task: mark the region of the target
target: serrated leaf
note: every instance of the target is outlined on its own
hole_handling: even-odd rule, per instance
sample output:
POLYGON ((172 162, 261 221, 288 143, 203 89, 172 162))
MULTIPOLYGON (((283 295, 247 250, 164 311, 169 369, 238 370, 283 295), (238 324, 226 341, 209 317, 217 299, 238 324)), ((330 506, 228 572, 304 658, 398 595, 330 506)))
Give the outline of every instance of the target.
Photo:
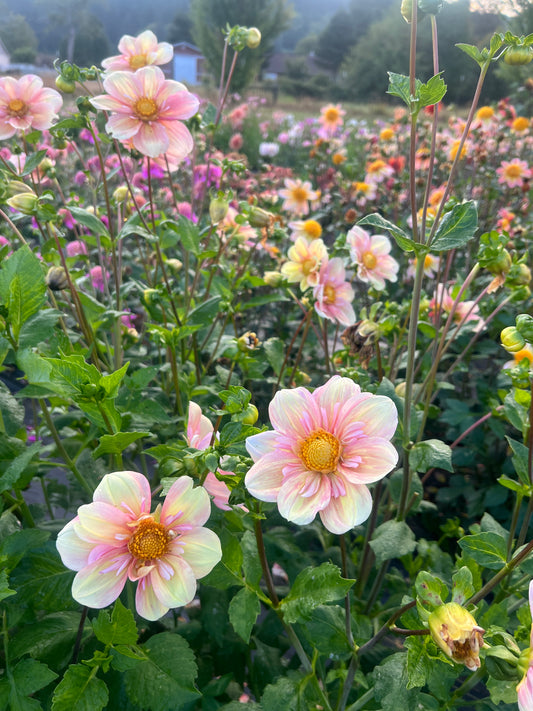
POLYGON ((98 458, 107 454, 118 454, 123 452, 126 448, 139 439, 146 437, 151 436, 151 432, 120 432, 112 435, 105 434, 100 437, 99 444, 92 454, 94 458, 98 458))
POLYGON ((429 106, 437 104, 442 100, 446 93, 447 87, 441 76, 442 72, 430 78, 427 83, 419 85, 418 96, 420 100, 420 106, 423 107, 429 106))
POLYGON ((250 586, 254 587, 258 586, 262 576, 262 569, 258 551, 256 539, 254 535, 251 531, 246 531, 243 535, 241 541, 241 547, 243 554, 243 561, 242 565, 246 581, 250 586))
POLYGON ((389 520, 377 527, 371 540, 370 545, 376 557, 376 563, 378 566, 388 560, 406 555, 413 552, 416 546, 415 535, 405 522, 401 521, 389 520))
POLYGON ((408 252, 415 251, 418 246, 403 230, 381 216, 377 212, 366 216, 357 222, 357 225, 368 225, 381 230, 385 230, 391 233, 398 245, 403 251, 408 252))
POLYGON ((95 236, 105 237, 109 238, 110 236, 108 231, 102 220, 93 214, 82 208, 71 205, 70 204, 68 209, 77 222, 88 228, 91 233, 95 236))
POLYGON ((530 486, 529 471, 529 450, 525 445, 507 436, 506 437, 507 441, 513 453, 512 460, 515 470, 521 483, 526 486, 530 486))
POLYGON ((197 673, 197 668, 192 650, 184 639, 175 633, 163 632, 152 637, 141 647, 147 656, 147 660, 137 664, 133 670, 125 672, 125 684, 128 695, 131 701, 142 708, 149 708, 153 711, 177 711, 198 698, 200 694, 196 689, 194 683, 197 673))
POLYGON ((339 568, 330 562, 326 562, 317 567, 309 567, 300 572, 296 578, 289 594, 281 601, 281 607, 286 622, 291 623, 309 619, 313 610, 320 605, 343 598, 356 581, 342 578, 339 568))
POLYGON ((15 398, 4 384, 0 381, 0 410, 1 416, 0 421, 1 427, 1 431, 10 436, 14 436, 23 425, 25 412, 24 408, 20 401, 15 398))
POLYGON ((329 659, 340 658, 348 654, 352 651, 346 633, 346 617, 344 608, 337 605, 322 605, 313 610, 311 618, 306 624, 304 628, 306 634, 315 647, 320 653, 328 655, 329 659))
POLYGON ((99 641, 106 645, 136 645, 138 634, 133 613, 129 610, 117 599, 114 606, 111 616, 106 610, 101 610, 97 618, 92 624, 95 635, 99 641))
POLYGON ((93 668, 80 664, 76 664, 69 667, 62 680, 55 689, 52 702, 52 711, 100 711, 107 706, 109 696, 106 684, 95 676, 93 668))
POLYGON ((192 310, 188 315, 186 323, 188 327, 202 327, 209 326, 214 320, 218 312, 218 308, 222 297, 215 296, 210 298, 192 310))
POLYGON ((23 349, 30 348, 50 338, 61 312, 55 309, 42 309, 25 321, 20 330, 18 341, 18 348, 23 349))
POLYGON ((255 592, 247 588, 242 588, 232 599, 229 605, 229 619, 236 633, 248 644, 251 632, 254 625, 260 612, 260 602, 255 592))
POLYGON ((273 684, 269 684, 265 689, 261 701, 261 707, 263 711, 296 711, 300 708, 298 688, 293 679, 282 677, 273 684))
POLYGON ((78 632, 81 616, 79 612, 65 611, 51 614, 22 627, 13 637, 10 643, 10 658, 15 659, 27 654, 35 658, 50 657, 55 661, 59 658, 57 649, 65 645, 70 656, 78 632))
POLYGON ((407 649, 407 661, 406 668, 408 680, 407 685, 407 689, 419 688, 425 685, 431 668, 431 664, 426 652, 426 641, 423 637, 411 636, 405 640, 404 645, 407 649))
POLYGON ((0 572, 0 601, 15 594, 16 594, 16 590, 9 589, 9 581, 6 569, 0 572))
POLYGON ((409 76, 388 71, 389 81, 389 85, 387 91, 388 94, 401 98, 409 108, 411 105, 411 97, 409 76))
POLYGON ((33 457, 38 454, 42 447, 42 442, 35 442, 27 448, 13 460, 0 476, 0 493, 7 491, 17 485, 18 481, 25 473, 33 457))
POLYGON ((101 376, 99 381, 99 385, 102 386, 108 397, 113 398, 117 396, 119 388, 125 376, 129 366, 129 362, 127 362, 118 370, 110 374, 101 376))
POLYGON ((417 442, 411 449, 409 453, 409 463, 412 470, 421 473, 425 473, 431 468, 439 468, 450 472, 454 471, 451 459, 452 453, 451 447, 440 440, 434 439, 417 442))
POLYGON ((506 563, 507 553, 507 545, 505 539, 499 534, 492 532, 484 532, 466 536, 461 539, 458 542, 463 551, 483 567, 496 570, 500 569, 506 563))
POLYGON ((4 261, 0 270, 0 300, 7 306, 11 329, 14 339, 18 341, 21 328, 26 321, 40 310, 45 300, 46 287, 41 263, 28 246, 23 246, 4 261))
POLYGON ((472 58, 478 65, 482 66, 484 62, 483 56, 479 49, 476 46, 464 43, 456 43, 455 46, 472 58))
POLYGON ((451 211, 445 214, 438 227, 431 245, 431 250, 439 252, 446 251, 464 246, 467 242, 473 238, 478 226, 477 208, 474 201, 468 201, 454 206, 451 211))

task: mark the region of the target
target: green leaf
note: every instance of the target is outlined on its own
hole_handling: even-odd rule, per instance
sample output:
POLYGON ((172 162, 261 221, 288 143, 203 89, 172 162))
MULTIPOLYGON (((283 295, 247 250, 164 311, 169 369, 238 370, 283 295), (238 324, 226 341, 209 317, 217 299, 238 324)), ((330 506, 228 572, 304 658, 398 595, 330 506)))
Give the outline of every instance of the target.
POLYGON ((17 342, 23 324, 41 309, 46 297, 46 286, 40 261, 27 246, 23 246, 2 263, 0 271, 0 299, 7 308, 13 337, 17 342))
POLYGON ((238 538, 224 528, 220 531, 220 536, 222 551, 222 559, 209 574, 202 579, 202 583, 219 589, 224 590, 231 586, 238 585, 243 585, 243 582, 241 570, 243 561, 243 554, 238 538))
POLYGON ((264 342, 263 345, 264 350, 267 360, 277 376, 280 374, 285 355, 285 344, 278 337, 273 337, 264 342))
POLYGON ((129 610, 117 599, 114 606, 111 616, 104 610, 100 611, 97 619, 93 621, 92 626, 97 639, 105 645, 136 645, 138 634, 133 613, 129 610))
POLYGON ((198 256, 200 252, 200 245, 201 237, 199 229, 192 221, 181 215, 178 219, 177 227, 181 243, 186 250, 191 252, 196 256, 198 256))
POLYGON ((274 684, 270 684, 265 688, 264 693, 261 699, 261 707, 263 711, 296 711, 300 709, 298 688, 293 680, 285 677, 280 677, 274 684))
POLYGON ((409 463, 412 470, 423 474, 432 468, 439 468, 450 472, 454 471, 453 466, 451 461, 452 453, 451 447, 440 440, 434 439, 419 442, 413 446, 409 453, 409 463))
POLYGON ((152 711, 178 711, 192 702, 200 696, 194 685, 197 669, 193 653, 186 641, 178 635, 170 632, 164 632, 153 636, 142 647, 148 658, 136 665, 134 669, 126 672, 124 677, 127 694, 133 703, 142 708, 148 708, 152 711))
POLYGON ((368 225, 381 230, 385 230, 391 233, 400 248, 406 252, 419 251, 419 247, 403 230, 384 218, 379 213, 374 213, 366 216, 357 222, 358 225, 368 225))
POLYGON ((28 318, 22 326, 19 334, 18 345, 19 349, 25 349, 30 348, 48 339, 53 332, 54 327, 61 313, 61 312, 55 309, 41 309, 39 312, 28 318))
POLYGON ((43 688, 57 678, 57 674, 51 670, 45 665, 33 659, 23 659, 11 671, 11 679, 0 681, 0 703, 3 708, 8 708, 12 711, 34 711, 42 708, 39 702, 35 699, 27 698, 32 694, 43 688))
POLYGON ((405 522, 400 521, 390 520, 377 527, 370 542, 370 545, 376 557, 376 563, 378 566, 387 560, 400 557, 411 553, 415 550, 416 544, 414 533, 405 522))
POLYGON ((427 655, 425 638, 415 636, 411 636, 405 640, 404 645, 407 649, 407 660, 406 669, 408 678, 407 689, 419 688, 425 685, 428 676, 431 669, 431 663, 427 655))
POLYGON ((425 694, 421 694, 418 689, 409 688, 408 658, 405 653, 397 653, 387 657, 383 663, 374 669, 373 676, 375 681, 374 692, 378 707, 382 711, 397 711, 401 709, 422 709, 426 711, 438 711, 439 705, 437 701, 425 694))
POLYGON ((392 72, 388 72, 389 78, 389 85, 387 91, 388 94, 401 98, 408 107, 411 107, 411 102, 410 81, 409 76, 404 75, 392 72))
POLYGON ((430 78, 427 83, 420 85, 418 93, 420 101, 420 106, 423 107, 429 106, 437 104, 442 100, 446 93, 447 87, 441 76, 442 72, 430 78))
POLYGON ((445 214, 438 227, 431 245, 431 250, 439 252, 453 249, 464 246, 467 242, 473 238, 478 227, 477 208, 474 201, 468 201, 454 206, 451 211, 445 214))
POLYGON ((16 594, 16 590, 9 589, 9 582, 8 575, 6 570, 2 570, 0 573, 0 601, 15 594, 16 594))
POLYGON ((242 565, 246 581, 250 586, 254 587, 258 586, 262 576, 262 569, 255 536, 251 531, 246 531, 241 540, 241 547, 243 554, 243 561, 242 565))
POLYGON ((77 222, 88 228, 93 235, 97 236, 110 238, 109 232, 103 222, 98 217, 84 209, 70 205, 68 209, 77 222))
POLYGON ((4 383, 0 382, 0 411, 1 415, 0 422, 0 431, 13 437, 23 425, 25 412, 23 406, 20 401, 13 397, 4 383))
POLYGON ((475 587, 473 583, 473 577, 471 572, 468 567, 462 566, 452 577, 452 601, 462 605, 475 593, 475 587))
MULTIPOLYGON (((58 554, 55 545, 51 540, 44 545, 31 551, 18 566, 12 575, 12 580, 22 601, 32 607, 52 612, 57 610, 60 605, 64 609, 79 609, 78 605, 71 597, 71 587, 74 573, 65 567, 58 554)), ((48 536, 47 532, 42 531, 38 533, 48 536)))
POLYGON ((446 599, 448 594, 448 589, 445 583, 438 577, 426 571, 420 571, 417 576, 415 583, 415 587, 418 601, 424 608, 430 611, 442 605, 446 599))
POLYGON ((26 158, 23 169, 19 173, 20 176, 24 176, 28 175, 32 172, 39 166, 45 156, 46 156, 47 150, 43 149, 30 154, 26 158))
POLYGON ((206 301, 195 308, 188 315, 186 323, 188 327, 203 327, 211 325, 218 313, 218 308, 222 297, 215 296, 210 298, 206 301))
POLYGON ((44 658, 53 659, 54 663, 60 660, 66 651, 67 659, 70 659, 80 623, 81 613, 72 611, 65 611, 51 614, 43 618, 26 625, 19 629, 10 642, 9 654, 11 659, 16 659, 26 654, 30 655, 35 658, 44 658))
POLYGON ((313 610, 311 618, 305 625, 304 630, 308 638, 320 653, 327 655, 332 660, 341 658, 348 654, 352 651, 346 634, 346 617, 344 608, 337 605, 322 605, 313 610))
POLYGON ((320 605, 343 598, 356 580, 342 578, 339 568, 332 563, 326 562, 317 567, 309 567, 304 569, 296 578, 288 595, 282 600, 281 605, 285 621, 289 623, 310 619, 312 611, 320 605))
POLYGON ((529 472, 529 466, 528 462, 529 450, 525 445, 507 436, 506 438, 510 447, 513 452, 512 462, 519 479, 522 484, 528 486, 530 485, 529 472))
POLYGON ((7 568, 13 569, 28 551, 32 550, 45 543, 50 536, 50 533, 36 528, 30 528, 16 531, 3 538, 0 543, 0 555, 8 557, 8 564, 7 568))
POLYGON ((258 429, 250 425, 244 425, 239 422, 229 422, 225 424, 220 433, 220 446, 225 449, 236 443, 245 441, 244 440, 248 437, 258 432, 258 429))
POLYGON ((99 444, 92 454, 93 454, 94 459, 107 454, 118 454, 123 452, 129 445, 138 440, 145 437, 151 436, 151 432, 120 432, 112 435, 105 434, 100 437, 99 444))
POLYGON ((22 476, 25 475, 29 465, 34 456, 39 453, 42 447, 41 442, 35 442, 27 448, 13 460, 0 476, 0 493, 7 491, 17 485, 17 483, 22 476))
POLYGON ((232 599, 229 606, 229 619, 236 633, 248 644, 251 632, 261 609, 260 602, 255 592, 247 588, 242 588, 232 599))
POLYGON ((507 554, 507 547, 505 539, 499 534, 492 532, 482 532, 472 535, 464 536, 458 542, 463 551, 483 567, 496 570, 500 569, 506 562, 507 554))
POLYGON ((479 66, 483 66, 484 62, 484 58, 480 50, 476 46, 468 44, 462 43, 456 43, 455 46, 472 58, 479 66))
POLYGON ((52 702, 52 711, 100 711, 107 706, 109 696, 106 684, 94 676, 95 669, 81 664, 76 664, 69 667, 63 679, 55 689, 52 702))
POLYGON ((104 375, 100 377, 99 383, 103 388, 107 396, 114 399, 117 396, 119 388, 125 376, 129 366, 129 362, 127 362, 118 370, 108 375, 104 375))

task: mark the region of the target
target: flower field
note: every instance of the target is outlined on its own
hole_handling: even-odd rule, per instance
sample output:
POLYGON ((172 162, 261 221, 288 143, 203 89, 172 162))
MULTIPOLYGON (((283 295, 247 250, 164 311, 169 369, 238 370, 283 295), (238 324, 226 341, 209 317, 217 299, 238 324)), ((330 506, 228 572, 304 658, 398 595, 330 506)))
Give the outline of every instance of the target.
MULTIPOLYGON (((3 643, 0 709, 236 711, 519 709, 533 711, 533 550, 532 305, 529 237, 532 229, 533 121, 520 97, 484 106, 480 100, 484 78, 498 60, 524 64, 533 58, 533 37, 495 34, 487 48, 461 47, 479 66, 479 86, 464 116, 441 119, 447 84, 439 71, 425 83, 415 78, 416 3, 401 5, 413 29, 411 75, 389 74, 395 112, 391 120, 357 121, 341 104, 329 103, 303 120, 231 93, 232 72, 244 47, 253 50, 261 40, 257 28, 228 27, 218 102, 212 105, 163 73, 173 49, 149 32, 123 38, 101 70, 57 62, 57 92, 34 75, 0 78, 0 595, 3 643)), ((421 2, 436 24, 439 3, 421 2)))

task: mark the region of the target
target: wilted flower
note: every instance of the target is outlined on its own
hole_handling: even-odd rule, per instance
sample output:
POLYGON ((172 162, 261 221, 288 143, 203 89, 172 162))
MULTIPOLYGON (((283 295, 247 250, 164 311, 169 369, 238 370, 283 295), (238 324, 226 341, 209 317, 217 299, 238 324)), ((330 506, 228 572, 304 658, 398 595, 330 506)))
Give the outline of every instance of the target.
POLYGON ((436 608, 429 616, 428 623, 432 639, 446 655, 458 663, 464 664, 469 670, 474 671, 480 666, 479 651, 483 644, 483 638, 484 630, 476 622, 473 616, 463 607, 457 603, 449 602, 436 608))
POLYGON ((133 72, 147 65, 162 65, 172 61, 173 55, 173 49, 172 45, 166 42, 159 43, 154 33, 147 29, 136 37, 125 35, 121 38, 118 44, 118 48, 121 54, 107 58, 102 61, 102 65, 108 72, 115 71, 129 71, 133 72))
POLYGON ((172 485, 163 504, 150 514, 151 494, 148 481, 140 472, 122 471, 106 475, 95 490, 92 503, 79 507, 77 517, 69 522, 58 535, 57 547, 64 564, 77 572, 72 585, 72 595, 80 604, 95 608, 104 608, 120 595, 127 579, 138 582, 136 594, 136 607, 139 614, 147 620, 157 620, 171 608, 187 605, 194 597, 196 590, 196 579, 207 575, 221 558, 220 542, 215 533, 203 527, 210 514, 210 502, 207 492, 201 487, 193 488, 193 480, 187 476, 180 477, 172 485))
POLYGON ((245 484, 252 495, 263 501, 276 502, 282 516, 292 522, 302 525, 312 522, 318 512, 325 527, 333 533, 344 533, 368 518, 372 503, 367 485, 384 477, 396 464, 398 455, 390 440, 397 426, 397 414, 395 406, 389 398, 361 392, 360 387, 350 379, 334 376, 328 382, 311 393, 304 387, 279 391, 270 403, 269 414, 274 431, 263 432, 247 438, 246 447, 255 462, 245 477, 245 484))
POLYGON ((385 288, 385 280, 393 282, 397 281, 397 273, 399 269, 399 264, 389 253, 391 249, 391 243, 389 239, 382 235, 371 236, 364 230, 355 225, 347 234, 346 242, 350 249, 350 254, 357 267, 357 276, 360 280, 371 284, 374 288, 381 290, 385 288))
POLYGON ((318 274, 318 281, 313 290, 313 295, 316 300, 315 305, 315 311, 323 317, 346 326, 350 326, 355 323, 355 314, 352 304, 354 297, 354 292, 349 282, 345 281, 345 269, 341 258, 334 258, 330 260, 324 260, 318 274))
POLYGON ((0 140, 9 138, 15 134, 17 130, 26 131, 30 129, 44 130, 50 128, 55 120, 63 102, 59 93, 53 89, 43 87, 43 83, 40 77, 32 74, 27 74, 18 79, 8 76, 0 78, 0 140))
POLYGON ((111 135, 119 140, 130 142, 135 149, 147 156, 156 157, 166 153, 170 154, 173 162, 177 162, 188 154, 193 148, 193 140, 189 131, 182 121, 191 117, 197 112, 199 104, 197 97, 190 93, 183 84, 172 80, 167 80, 159 67, 153 66, 145 66, 134 73, 121 71, 111 73, 103 82, 107 94, 94 97, 89 100, 94 106, 111 112, 106 127, 111 135))

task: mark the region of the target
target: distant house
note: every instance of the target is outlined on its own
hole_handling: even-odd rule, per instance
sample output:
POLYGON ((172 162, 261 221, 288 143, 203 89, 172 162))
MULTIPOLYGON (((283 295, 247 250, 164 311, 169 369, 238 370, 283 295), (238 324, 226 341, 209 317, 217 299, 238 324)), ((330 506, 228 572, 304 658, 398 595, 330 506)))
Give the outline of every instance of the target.
POLYGON ((187 42, 181 42, 173 45, 174 52, 173 61, 165 65, 162 68, 166 75, 173 79, 184 83, 191 86, 200 84, 205 73, 205 59, 200 49, 194 45, 187 42))
POLYGON ((3 71, 7 70, 10 64, 10 55, 6 49, 2 41, 0 39, 0 71, 3 71))

